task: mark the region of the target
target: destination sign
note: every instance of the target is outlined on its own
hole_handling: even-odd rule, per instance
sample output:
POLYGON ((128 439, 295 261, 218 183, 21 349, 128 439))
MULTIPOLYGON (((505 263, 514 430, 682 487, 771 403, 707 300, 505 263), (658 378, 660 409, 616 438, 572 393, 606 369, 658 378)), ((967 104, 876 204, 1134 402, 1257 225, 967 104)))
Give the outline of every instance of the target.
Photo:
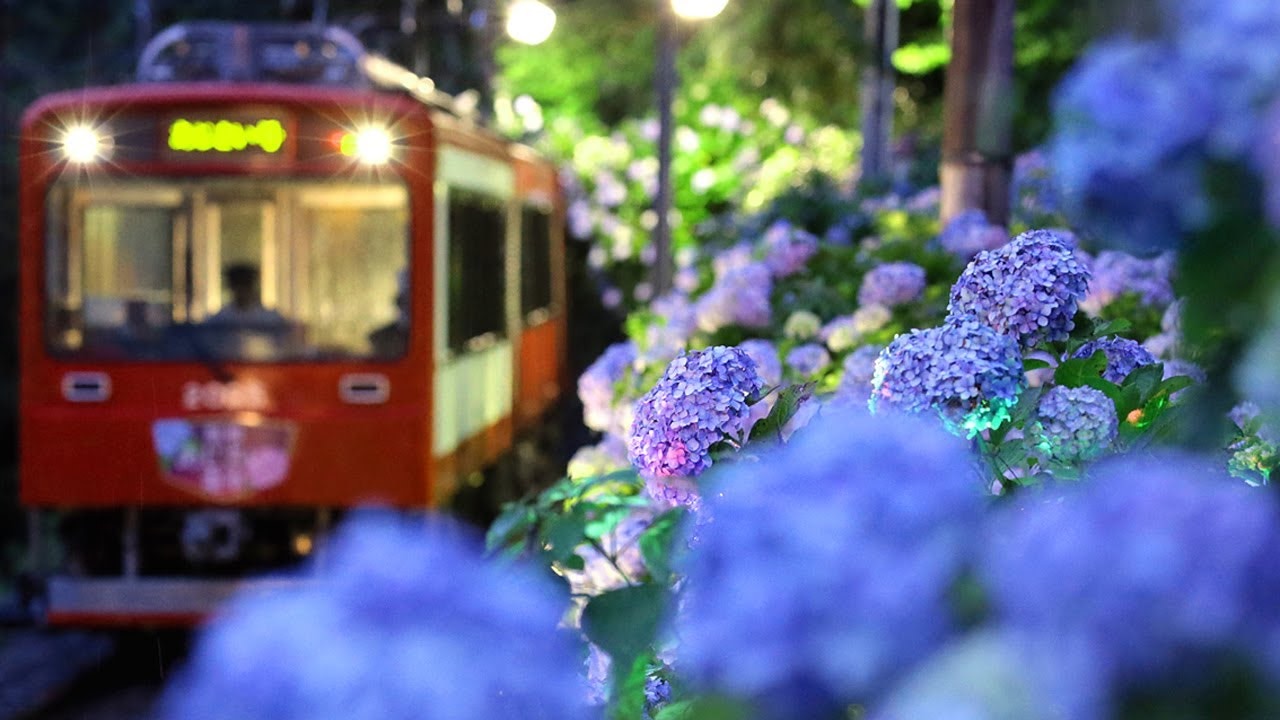
POLYGON ((167 144, 170 150, 182 153, 221 153, 225 154, 249 152, 259 152, 269 154, 279 153, 284 146, 287 136, 284 124, 277 118, 263 118, 249 121, 225 119, 192 119, 179 118, 169 122, 167 144))

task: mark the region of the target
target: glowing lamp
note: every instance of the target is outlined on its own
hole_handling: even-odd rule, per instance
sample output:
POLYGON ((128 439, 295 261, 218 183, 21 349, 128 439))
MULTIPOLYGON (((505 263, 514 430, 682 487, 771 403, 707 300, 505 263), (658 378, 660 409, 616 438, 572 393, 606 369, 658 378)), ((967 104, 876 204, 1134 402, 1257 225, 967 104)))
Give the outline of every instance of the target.
POLYGON ((364 163, 376 165, 386 163, 391 159, 393 151, 393 143, 391 135, 385 128, 365 128, 357 131, 344 133, 339 140, 339 151, 342 155, 354 158, 364 163))
POLYGON ((86 126, 76 126, 67 130, 63 137, 62 146, 65 157, 72 163, 85 164, 93 162, 101 157, 106 147, 106 143, 97 130, 86 126))
POLYGON ((728 0, 672 0, 672 8, 679 17, 691 20, 704 20, 713 18, 720 14, 727 5, 728 0))
POLYGON ((542 43, 549 37, 555 25, 556 15, 553 9, 539 0, 514 0, 508 8, 506 24, 506 31, 511 38, 524 44, 535 45, 542 43))

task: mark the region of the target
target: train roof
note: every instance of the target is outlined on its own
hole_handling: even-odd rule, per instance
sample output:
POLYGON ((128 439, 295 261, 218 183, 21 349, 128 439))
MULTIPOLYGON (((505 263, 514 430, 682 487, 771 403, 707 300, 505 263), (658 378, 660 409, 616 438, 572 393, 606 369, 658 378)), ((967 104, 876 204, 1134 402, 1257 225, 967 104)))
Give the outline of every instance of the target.
POLYGON ((146 45, 138 61, 137 80, 142 83, 220 82, 285 84, 354 89, 373 89, 405 93, 424 103, 464 119, 474 120, 475 111, 438 89, 433 81, 367 50, 355 36, 340 27, 303 23, 253 23, 214 21, 180 23, 163 30, 146 45))

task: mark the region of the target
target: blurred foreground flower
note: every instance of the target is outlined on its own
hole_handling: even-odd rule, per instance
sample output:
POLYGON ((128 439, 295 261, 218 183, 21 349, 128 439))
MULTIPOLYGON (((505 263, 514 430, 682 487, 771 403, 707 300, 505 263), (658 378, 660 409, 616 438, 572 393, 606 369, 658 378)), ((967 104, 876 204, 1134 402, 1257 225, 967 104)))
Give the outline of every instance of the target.
MULTIPOLYGON (((1273 562, 1280 545, 1280 520, 1273 505, 1242 484, 1232 482, 1214 462, 1184 454, 1166 453, 1111 459, 1097 465, 1085 484, 1063 492, 1045 492, 1011 506, 994 520, 982 568, 998 622, 1032 641, 1058 648, 1078 648, 1092 657, 1086 671, 1058 689, 1065 693, 1092 693, 1095 683, 1114 710, 1096 714, 1078 709, 1062 716, 1080 720, 1118 716, 1119 703, 1128 695, 1179 697, 1214 691, 1215 674, 1235 658, 1253 659, 1255 672, 1271 672, 1279 617, 1274 600, 1280 579, 1273 562)), ((1061 707, 1080 707, 1079 697, 1045 698, 1061 707)))
POLYGON ((927 423, 903 415, 874 418, 861 411, 827 413, 755 463, 736 464, 722 471, 705 503, 713 521, 697 529, 699 540, 684 564, 689 593, 675 629, 681 640, 676 666, 698 689, 753 701, 765 718, 808 720, 877 694, 900 673, 941 644, 952 629, 947 595, 958 578, 983 509, 982 488, 975 461, 964 442, 927 423))
POLYGON ((586 719, 594 716, 585 704, 586 688, 578 670, 582 656, 574 636, 558 628, 568 598, 531 569, 486 562, 465 529, 440 519, 405 518, 379 513, 355 518, 338 531, 319 577, 296 589, 241 596, 205 632, 183 674, 171 685, 163 701, 164 717, 174 720, 243 720, 250 717, 277 720, 491 720, 498 718, 586 719))

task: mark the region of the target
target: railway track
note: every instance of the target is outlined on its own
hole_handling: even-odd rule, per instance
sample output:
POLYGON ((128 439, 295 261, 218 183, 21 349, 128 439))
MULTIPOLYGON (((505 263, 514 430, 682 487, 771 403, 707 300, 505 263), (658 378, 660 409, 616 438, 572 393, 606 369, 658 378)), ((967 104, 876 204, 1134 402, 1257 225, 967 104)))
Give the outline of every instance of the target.
POLYGON ((154 705, 170 672, 185 655, 190 640, 190 633, 153 633, 140 631, 116 633, 58 630, 27 627, 0 630, 0 720, 144 720, 153 716, 154 705))

